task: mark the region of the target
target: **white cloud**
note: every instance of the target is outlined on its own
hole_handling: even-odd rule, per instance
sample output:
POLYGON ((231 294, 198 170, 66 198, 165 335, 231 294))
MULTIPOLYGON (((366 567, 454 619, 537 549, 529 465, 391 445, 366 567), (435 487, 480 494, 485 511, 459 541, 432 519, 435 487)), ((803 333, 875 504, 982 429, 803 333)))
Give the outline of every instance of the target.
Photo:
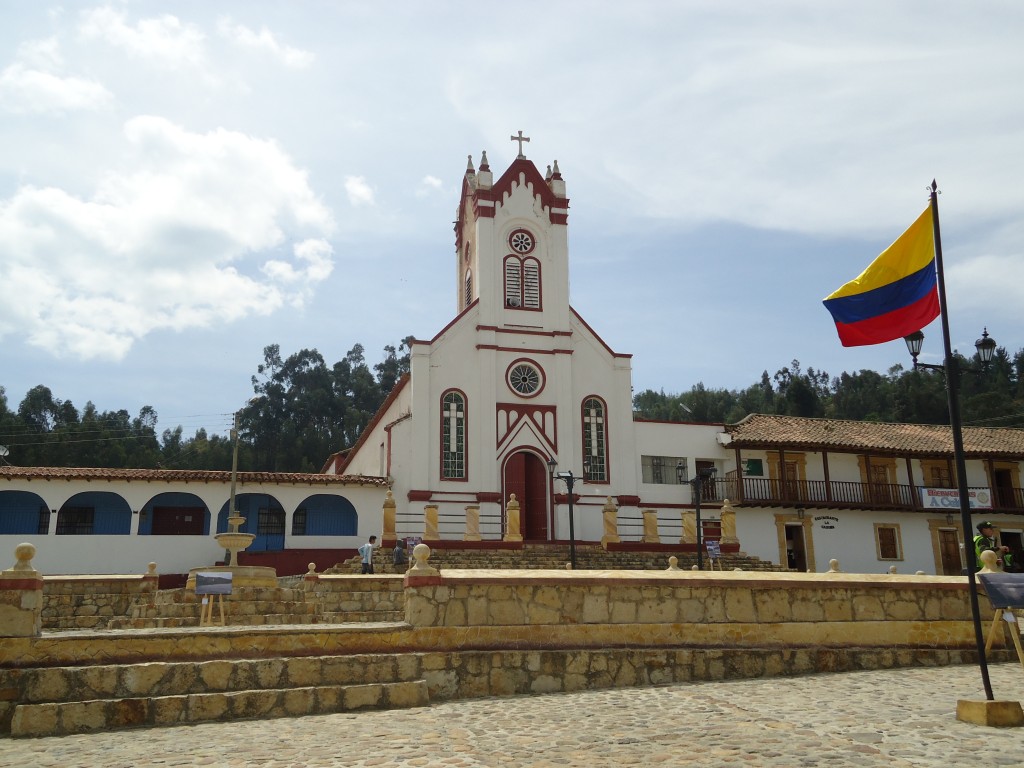
POLYGON ((63 65, 63 60, 60 50, 59 42, 56 37, 51 37, 43 39, 28 40, 19 45, 17 53, 17 60, 33 68, 51 72, 63 65))
POLYGON ((271 54, 289 68, 301 69, 310 66, 315 58, 313 53, 279 43, 275 36, 264 25, 258 33, 243 25, 234 23, 226 17, 220 20, 218 24, 218 30, 222 36, 242 46, 265 50, 271 54))
POLYGON ((273 142, 222 129, 203 134, 189 132, 159 117, 141 116, 124 125, 133 167, 130 172, 108 171, 87 200, 53 187, 22 187, 9 199, 0 201, 0 335, 17 333, 56 356, 117 360, 125 355, 134 341, 157 329, 184 329, 234 321, 253 314, 268 314, 287 304, 299 306, 332 271, 332 248, 323 237, 334 229, 333 217, 308 186, 307 175, 273 142), (290 247, 294 259, 266 258, 270 251, 278 255, 290 247))
POLYGON ((111 101, 112 95, 103 85, 95 81, 74 77, 64 77, 48 72, 30 69, 19 63, 13 63, 0 72, 0 107, 7 111, 20 114, 41 113, 60 113, 101 108, 111 101))
POLYGON ((443 191, 443 181, 435 177, 427 174, 421 181, 415 193, 416 197, 425 197, 429 195, 443 191))
POLYGON ((375 197, 373 191, 362 176, 346 176, 344 185, 350 204, 357 207, 367 205, 371 206, 375 204, 375 197))
POLYGON ((196 25, 184 23, 174 16, 169 14, 140 20, 133 26, 127 22, 125 14, 106 6, 82 12, 81 16, 80 33, 85 39, 101 39, 113 46, 124 50, 133 56, 158 61, 171 66, 182 64, 199 65, 203 60, 203 43, 205 36, 196 25))
POLYGON ((46 39, 25 41, 18 48, 16 60, 0 72, 0 109, 17 114, 28 114, 63 113, 72 111, 97 109, 104 106, 112 100, 112 94, 100 83, 94 80, 60 74, 63 63, 58 41, 54 36, 46 39))

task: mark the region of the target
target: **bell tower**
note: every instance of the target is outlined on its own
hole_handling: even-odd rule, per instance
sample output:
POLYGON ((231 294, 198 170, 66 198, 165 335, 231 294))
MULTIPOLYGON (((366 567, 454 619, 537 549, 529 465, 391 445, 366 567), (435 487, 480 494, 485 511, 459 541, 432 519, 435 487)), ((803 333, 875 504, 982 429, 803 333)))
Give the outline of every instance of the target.
POLYGON ((457 305, 460 314, 475 303, 479 303, 480 323, 487 326, 543 330, 566 329, 569 324, 567 226, 569 201, 556 159, 543 176, 523 152, 524 144, 531 140, 520 132, 510 140, 518 143, 518 156, 496 182, 493 178, 486 152, 481 153, 478 172, 469 156, 455 225, 457 305))

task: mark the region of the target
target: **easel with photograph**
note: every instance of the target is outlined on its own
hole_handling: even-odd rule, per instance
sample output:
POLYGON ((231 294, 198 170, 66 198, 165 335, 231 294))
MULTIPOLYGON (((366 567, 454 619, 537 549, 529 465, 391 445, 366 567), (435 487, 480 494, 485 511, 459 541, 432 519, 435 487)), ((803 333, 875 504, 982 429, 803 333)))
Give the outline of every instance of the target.
POLYGON ((987 574, 979 573, 978 578, 994 608, 994 614, 986 639, 985 652, 990 651, 1000 630, 1001 623, 1005 622, 1018 656, 1019 660, 1024 667, 1024 652, 1020 638, 1020 625, 1015 610, 1024 608, 1024 574, 999 573, 987 574))
POLYGON ((214 626, 214 604, 219 608, 219 626, 225 626, 224 596, 232 593, 233 576, 232 572, 197 572, 196 576, 195 589, 197 596, 202 595, 199 627, 214 626))

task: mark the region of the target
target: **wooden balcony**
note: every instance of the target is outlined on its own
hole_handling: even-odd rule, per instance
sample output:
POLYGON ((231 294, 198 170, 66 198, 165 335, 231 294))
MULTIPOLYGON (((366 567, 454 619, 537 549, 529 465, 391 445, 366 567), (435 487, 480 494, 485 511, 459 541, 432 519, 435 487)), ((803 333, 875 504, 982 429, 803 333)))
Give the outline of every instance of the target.
MULTIPOLYGON (((713 502, 727 498, 736 506, 764 506, 890 510, 923 510, 919 486, 900 484, 876 484, 856 482, 814 480, 802 481, 744 477, 741 488, 736 478, 717 479, 707 482, 702 500, 713 502)), ((1024 490, 1017 488, 1000 488, 993 492, 989 487, 969 487, 971 491, 986 492, 992 499, 991 512, 1024 514, 1024 490)))

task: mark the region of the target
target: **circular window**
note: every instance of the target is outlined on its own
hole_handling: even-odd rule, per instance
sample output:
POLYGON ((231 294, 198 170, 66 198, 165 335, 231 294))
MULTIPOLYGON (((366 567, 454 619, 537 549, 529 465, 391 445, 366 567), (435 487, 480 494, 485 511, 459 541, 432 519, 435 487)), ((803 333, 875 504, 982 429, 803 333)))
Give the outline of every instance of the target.
POLYGON ((533 236, 526 230, 521 229, 513 231, 509 237, 509 244, 512 249, 518 253, 525 254, 533 250, 535 243, 533 236))
POLYGON ((507 374, 507 379, 509 387, 520 396, 529 397, 538 393, 543 385, 543 377, 541 371, 535 366, 526 362, 517 362, 510 367, 507 374))

